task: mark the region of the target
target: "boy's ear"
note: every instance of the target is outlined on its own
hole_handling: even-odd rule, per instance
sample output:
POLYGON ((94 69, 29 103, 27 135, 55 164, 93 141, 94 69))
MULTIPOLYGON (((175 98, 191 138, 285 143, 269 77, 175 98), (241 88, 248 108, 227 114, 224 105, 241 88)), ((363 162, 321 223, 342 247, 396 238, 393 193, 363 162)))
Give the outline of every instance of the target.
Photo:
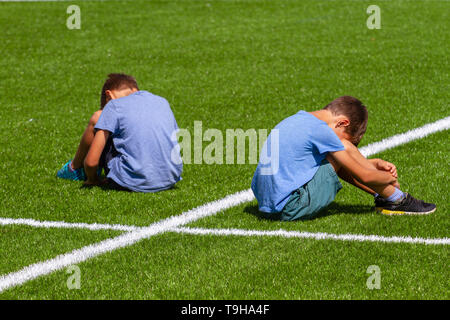
POLYGON ((106 96, 106 100, 108 101, 115 98, 114 95, 111 90, 106 90, 105 92, 106 96))
POLYGON ((345 127, 349 126, 350 122, 347 118, 341 118, 343 119, 339 119, 336 124, 336 127, 345 127))

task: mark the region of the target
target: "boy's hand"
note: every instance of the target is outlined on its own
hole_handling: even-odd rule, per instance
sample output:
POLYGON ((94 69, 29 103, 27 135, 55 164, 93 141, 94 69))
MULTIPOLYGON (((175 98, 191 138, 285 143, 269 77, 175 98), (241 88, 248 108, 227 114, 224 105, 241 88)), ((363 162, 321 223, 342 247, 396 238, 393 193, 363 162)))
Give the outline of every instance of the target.
POLYGON ((84 186, 97 186, 101 185, 106 184, 107 180, 108 179, 104 179, 102 180, 98 179, 96 180, 88 180, 84 182, 84 186))
POLYGON ((100 184, 100 180, 88 180, 84 182, 84 186, 95 186, 100 184))
POLYGON ((376 166, 378 170, 381 170, 390 172, 394 178, 398 178, 397 169, 395 165, 391 163, 381 159, 378 159, 377 163, 376 161, 376 166))

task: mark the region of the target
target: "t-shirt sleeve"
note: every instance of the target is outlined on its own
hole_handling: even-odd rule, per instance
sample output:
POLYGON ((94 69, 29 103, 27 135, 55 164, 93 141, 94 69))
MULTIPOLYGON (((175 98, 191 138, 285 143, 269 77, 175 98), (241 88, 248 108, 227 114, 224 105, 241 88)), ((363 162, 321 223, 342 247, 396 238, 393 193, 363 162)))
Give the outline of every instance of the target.
POLYGON ((116 107, 112 101, 110 101, 104 108, 95 127, 95 129, 100 130, 106 130, 112 133, 113 134, 117 133, 119 129, 119 119, 116 107))
POLYGON ((344 146, 338 137, 330 127, 324 126, 314 131, 311 135, 311 140, 313 145, 317 150, 321 154, 325 153, 345 150, 344 146))

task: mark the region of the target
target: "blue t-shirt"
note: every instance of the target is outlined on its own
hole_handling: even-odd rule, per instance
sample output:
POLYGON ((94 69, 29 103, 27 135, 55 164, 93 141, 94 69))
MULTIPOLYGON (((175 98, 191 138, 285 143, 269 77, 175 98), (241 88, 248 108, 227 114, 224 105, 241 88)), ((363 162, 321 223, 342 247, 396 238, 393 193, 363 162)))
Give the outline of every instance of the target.
POLYGON ((252 181, 251 187, 257 200, 260 211, 269 213, 280 212, 286 204, 292 192, 307 183, 312 179, 328 152, 332 152, 344 150, 344 146, 332 129, 325 123, 306 111, 299 111, 298 113, 285 119, 276 126, 271 132, 263 147, 258 165, 252 181))
POLYGON ((113 143, 118 155, 108 162, 109 173, 107 177, 113 180, 120 185, 134 191, 143 192, 154 192, 170 188, 181 179, 182 165, 179 155, 180 148, 176 139, 176 134, 178 127, 174 116, 168 102, 163 98, 145 91, 138 91, 130 95, 109 101, 103 109, 95 128, 111 132, 113 143))

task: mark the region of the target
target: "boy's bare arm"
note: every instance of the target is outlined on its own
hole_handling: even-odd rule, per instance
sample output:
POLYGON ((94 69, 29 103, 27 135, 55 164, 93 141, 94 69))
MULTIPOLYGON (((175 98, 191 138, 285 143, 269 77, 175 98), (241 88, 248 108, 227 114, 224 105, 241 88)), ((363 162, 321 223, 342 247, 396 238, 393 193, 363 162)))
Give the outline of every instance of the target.
POLYGON ((377 159, 368 159, 364 157, 361 153, 358 148, 349 141, 342 139, 341 141, 344 146, 346 151, 350 153, 354 159, 367 168, 370 169, 374 168, 378 170, 389 171, 397 179, 397 171, 395 165, 384 160, 376 158, 377 159))
MULTIPOLYGON (((363 166, 369 169, 374 169, 388 172, 396 179, 398 179, 397 170, 395 165, 391 163, 381 159, 367 159, 360 153, 359 149, 350 142, 345 139, 341 140, 344 145, 346 151, 348 151, 353 158, 363 166)), ((344 176, 347 175, 352 181, 348 181, 349 182, 369 193, 373 194, 376 192, 371 192, 370 187, 368 191, 366 186, 362 186, 358 184, 358 181, 353 180, 357 180, 349 174, 348 171, 340 170, 342 176, 341 178, 347 181, 344 176)), ((394 181, 393 185, 400 188, 398 181, 394 181)))
MULTIPOLYGON (((368 187, 373 187, 396 183, 397 179, 388 171, 378 170, 372 165, 361 155, 362 159, 361 159, 350 149, 346 148, 346 150, 328 153, 334 162, 338 164, 340 168, 338 172, 343 169, 361 184, 368 187)), ((357 148, 353 146, 353 148, 357 148)))
POLYGON ((100 160, 101 155, 105 146, 110 133, 105 130, 98 130, 95 135, 92 144, 86 157, 84 163, 84 167, 87 177, 86 185, 95 185, 101 183, 97 174, 98 165, 100 160))

